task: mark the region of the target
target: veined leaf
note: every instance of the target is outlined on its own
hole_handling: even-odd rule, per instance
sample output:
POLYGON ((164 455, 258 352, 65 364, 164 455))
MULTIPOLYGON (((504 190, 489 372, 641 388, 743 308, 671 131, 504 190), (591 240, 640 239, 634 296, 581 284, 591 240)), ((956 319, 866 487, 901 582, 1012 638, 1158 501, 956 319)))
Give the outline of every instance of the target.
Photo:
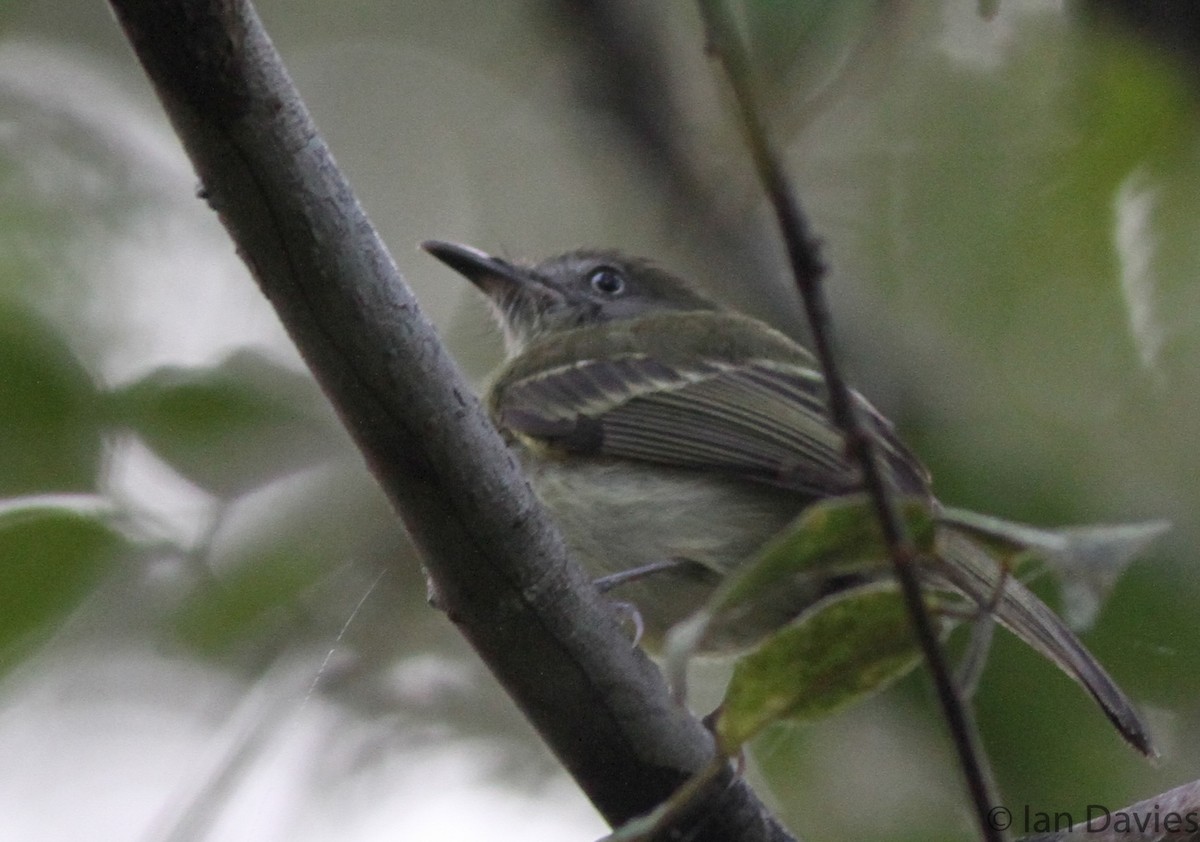
MULTIPOLYGON (((722 584, 704 608, 669 632, 664 650, 665 667, 675 686, 681 689, 687 661, 696 651, 729 651, 753 646, 824 599, 891 575, 891 564, 874 509, 865 494, 823 500, 807 508, 794 523, 722 584)), ((934 517, 926 502, 914 498, 903 501, 902 513, 919 552, 932 552, 934 540, 934 517)))
POLYGON ((817 719, 866 695, 881 690, 916 666, 921 656, 910 629, 910 619, 902 595, 894 585, 880 583, 833 596, 738 661, 714 729, 722 752, 730 756, 765 727, 783 719, 807 721, 817 719))

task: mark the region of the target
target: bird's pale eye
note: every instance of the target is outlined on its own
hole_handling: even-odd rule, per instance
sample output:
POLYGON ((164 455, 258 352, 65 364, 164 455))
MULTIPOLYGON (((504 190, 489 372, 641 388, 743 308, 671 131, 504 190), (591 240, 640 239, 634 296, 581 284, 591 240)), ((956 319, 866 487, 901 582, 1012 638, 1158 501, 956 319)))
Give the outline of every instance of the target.
POLYGON ((622 272, 610 266, 600 266, 590 271, 587 278, 589 285, 594 291, 610 297, 619 295, 625 290, 626 282, 622 272))

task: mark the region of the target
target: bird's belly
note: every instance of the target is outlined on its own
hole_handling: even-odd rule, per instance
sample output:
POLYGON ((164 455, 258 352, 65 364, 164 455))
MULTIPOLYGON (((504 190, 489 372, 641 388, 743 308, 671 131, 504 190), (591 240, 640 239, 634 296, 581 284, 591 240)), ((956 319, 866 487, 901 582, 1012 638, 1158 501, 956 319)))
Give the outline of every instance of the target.
POLYGON ((526 467, 536 492, 555 516, 571 549, 594 578, 666 561, 685 559, 693 564, 667 572, 655 573, 613 589, 612 598, 632 603, 641 615, 649 643, 698 608, 727 571, 749 557, 796 516, 809 499, 790 492, 698 472, 621 461, 575 459, 569 467, 560 461, 526 460, 526 467))

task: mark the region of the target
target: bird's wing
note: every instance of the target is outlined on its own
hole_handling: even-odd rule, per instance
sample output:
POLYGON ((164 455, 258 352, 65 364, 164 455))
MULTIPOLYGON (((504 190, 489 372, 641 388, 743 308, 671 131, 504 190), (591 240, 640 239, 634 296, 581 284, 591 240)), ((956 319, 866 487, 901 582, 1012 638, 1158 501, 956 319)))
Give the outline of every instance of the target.
MULTIPOLYGON (((713 315, 695 319, 680 331, 681 316, 645 319, 624 329, 571 331, 552 340, 502 374, 491 392, 491 408, 501 425, 529 440, 578 455, 619 457, 723 474, 823 497, 857 490, 861 480, 844 453, 843 437, 829 418, 824 399, 824 383, 811 358, 783 336, 750 331, 735 316, 713 315)), ((939 550, 924 571, 928 584, 959 591, 1084 686, 1126 738, 1144 753, 1154 753, 1147 730, 1125 695, 1073 633, 1047 607, 967 535, 950 528, 938 530, 939 550)), ((897 438, 889 422, 856 393, 860 417, 878 445, 893 486, 905 493, 928 495, 928 476, 919 462, 897 438)))
MULTIPOLYGON (((824 399, 824 382, 819 372, 797 360, 707 358, 665 361, 663 357, 636 350, 549 367, 509 380, 493 396, 493 410, 503 426, 533 440, 579 455, 611 456, 720 473, 819 496, 846 493, 860 486, 858 470, 847 461, 841 434, 829 418, 824 399)), ((860 416, 878 443, 896 488, 909 493, 926 493, 928 479, 922 466, 894 434, 891 424, 857 394, 860 416)))

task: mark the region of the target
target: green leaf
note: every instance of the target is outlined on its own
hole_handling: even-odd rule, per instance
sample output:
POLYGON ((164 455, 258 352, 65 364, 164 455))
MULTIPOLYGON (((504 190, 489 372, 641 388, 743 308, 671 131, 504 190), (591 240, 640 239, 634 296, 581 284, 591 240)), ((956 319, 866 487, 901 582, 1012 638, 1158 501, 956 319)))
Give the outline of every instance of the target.
POLYGON ((191 594, 176 616, 176 632, 185 643, 206 654, 219 655, 241 646, 252 645, 294 621, 304 596, 325 572, 324 560, 288 546, 280 546, 255 557, 240 559, 235 569, 228 574, 209 581, 191 594))
MULTIPOLYGON (((753 561, 744 567, 740 575, 730 578, 730 584, 713 603, 724 611, 765 595, 776 588, 781 581, 802 575, 821 582, 833 575, 890 565, 887 548, 873 503, 866 495, 859 494, 820 501, 808 507, 792 525, 770 541, 753 561)), ((935 524, 929 506, 922 500, 910 497, 901 504, 901 512, 917 550, 930 553, 933 549, 935 524)))
POLYGON ((91 377, 55 330, 28 310, 0 305, 0 496, 50 491, 94 490, 102 461, 103 449, 100 422, 96 413, 96 394, 91 377))
POLYGON ((147 444, 184 476, 212 493, 223 496, 237 495, 286 474, 312 464, 335 451, 344 438, 310 379, 256 354, 244 350, 212 369, 162 368, 110 396, 110 418, 140 434, 147 444))
MULTIPOLYGON (((748 648, 790 622, 830 594, 891 574, 892 566, 873 505, 865 495, 854 495, 815 502, 758 554, 726 579, 704 608, 669 632, 664 650, 665 667, 676 686, 681 688, 687 660, 698 650, 725 651, 748 648)), ((903 501, 901 511, 918 552, 931 553, 934 540, 934 519, 926 502, 915 498, 903 501)))
POLYGON ((57 627, 96 586, 98 581, 112 568, 125 541, 101 516, 50 505, 19 505, 20 501, 6 501, 0 508, 0 673, 10 667, 51 634, 57 627))
POLYGON ((902 596, 892 584, 880 583, 834 596, 737 662, 714 729, 722 751, 729 756, 766 727, 783 719, 812 721, 862 697, 882 689, 916 666, 921 654, 911 634, 909 615, 902 596))

